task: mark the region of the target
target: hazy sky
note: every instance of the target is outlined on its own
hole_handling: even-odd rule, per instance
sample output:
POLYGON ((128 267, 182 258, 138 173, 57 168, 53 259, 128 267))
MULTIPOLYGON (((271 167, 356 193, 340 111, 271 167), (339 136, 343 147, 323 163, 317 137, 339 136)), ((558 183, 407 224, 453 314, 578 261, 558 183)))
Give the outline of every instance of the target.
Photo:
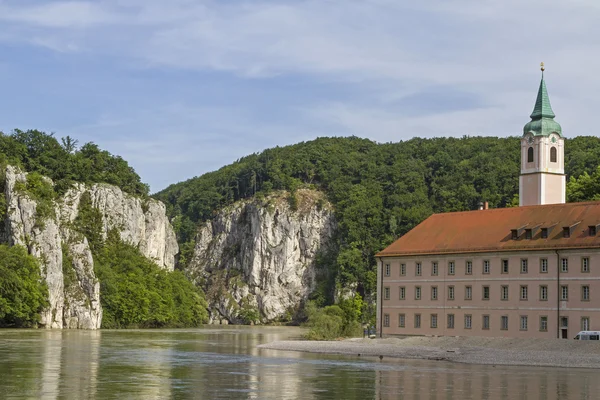
POLYGON ((546 62, 546 79, 552 105, 566 136, 600 134, 595 118, 600 109, 600 0, 360 0, 248 0, 110 0, 80 1, 0 0, 0 130, 8 133, 14 128, 34 128, 99 144, 103 148, 128 160, 154 191, 223 166, 249 153, 319 137, 356 135, 381 142, 395 142, 415 137, 478 135, 519 135, 532 110, 540 78, 539 61, 546 62))

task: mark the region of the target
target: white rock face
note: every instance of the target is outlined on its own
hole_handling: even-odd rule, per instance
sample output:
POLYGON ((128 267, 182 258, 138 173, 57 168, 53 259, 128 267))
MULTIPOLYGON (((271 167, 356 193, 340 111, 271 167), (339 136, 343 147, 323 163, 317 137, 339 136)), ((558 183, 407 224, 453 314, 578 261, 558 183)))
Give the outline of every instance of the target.
POLYGON ((315 262, 318 252, 325 249, 333 234, 335 224, 330 204, 325 201, 322 193, 308 190, 298 190, 298 211, 291 210, 285 194, 274 195, 265 200, 251 200, 239 202, 221 211, 215 218, 200 229, 196 239, 194 255, 186 272, 205 287, 213 323, 236 322, 241 321, 240 311, 247 307, 257 309, 263 322, 275 320, 296 309, 314 289, 316 270, 315 262))
POLYGON ((5 193, 8 211, 6 216, 9 245, 21 245, 27 248, 29 253, 42 261, 41 275, 46 281, 49 293, 49 308, 42 312, 40 324, 49 328, 61 328, 64 302, 64 295, 61 240, 58 225, 54 219, 49 219, 42 222, 37 219, 37 203, 27 196, 19 193, 15 189, 16 183, 26 183, 26 174, 9 165, 6 170, 5 193))
POLYGON ((105 184, 96 184, 87 189, 84 185, 79 185, 68 191, 64 198, 69 205, 61 214, 69 221, 73 221, 76 217, 80 199, 84 192, 88 191, 92 200, 92 206, 99 209, 102 214, 103 230, 102 235, 106 239, 109 230, 116 229, 120 234, 122 240, 139 248, 142 254, 156 262, 160 266, 170 271, 174 270, 175 264, 175 258, 179 251, 175 234, 166 215, 166 209, 163 203, 153 199, 143 200, 125 193, 117 187, 105 184))
POLYGON ((126 194, 115 186, 100 184, 88 188, 82 184, 76 184, 55 205, 55 215, 43 220, 38 216, 36 202, 25 193, 14 188, 18 182, 25 183, 28 175, 9 165, 6 170, 5 193, 8 208, 3 235, 10 245, 22 245, 41 261, 41 273, 49 289, 49 308, 41 313, 41 325, 47 328, 65 328, 96 329, 100 327, 102 319, 102 311, 100 303, 100 285, 94 273, 92 255, 87 239, 70 228, 77 216, 82 195, 89 191, 93 206, 99 209, 103 218, 103 234, 105 238, 110 229, 116 228, 123 240, 139 248, 143 254, 164 268, 170 270, 174 269, 176 255, 179 251, 174 232, 165 214, 165 205, 155 200, 149 200, 143 205, 142 200, 126 194), (68 256, 70 261, 63 269, 63 256, 68 256))

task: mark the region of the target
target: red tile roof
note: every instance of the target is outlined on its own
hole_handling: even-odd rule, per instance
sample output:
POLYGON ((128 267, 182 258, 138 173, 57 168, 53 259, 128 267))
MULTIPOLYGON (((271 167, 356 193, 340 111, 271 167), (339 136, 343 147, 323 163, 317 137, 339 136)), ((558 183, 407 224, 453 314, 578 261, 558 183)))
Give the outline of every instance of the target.
POLYGON ((583 202, 562 204, 530 206, 434 214, 376 255, 377 257, 434 254, 467 253, 497 251, 540 250, 578 248, 600 248, 600 225, 597 235, 590 236, 588 227, 600 224, 600 202, 583 202), (572 227, 569 238, 563 237, 563 227, 572 227), (541 238, 541 228, 548 228, 548 238, 541 238), (525 229, 532 229, 532 239, 526 239, 525 229), (512 239, 511 230, 518 230, 518 239, 512 239))

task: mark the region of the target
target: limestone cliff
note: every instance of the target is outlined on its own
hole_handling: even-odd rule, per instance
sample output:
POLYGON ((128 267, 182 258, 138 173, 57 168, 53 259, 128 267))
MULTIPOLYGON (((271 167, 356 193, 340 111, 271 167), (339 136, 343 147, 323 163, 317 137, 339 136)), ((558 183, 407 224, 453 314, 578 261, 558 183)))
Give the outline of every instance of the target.
POLYGON ((223 322, 237 323, 250 320, 271 321, 284 317, 287 313, 295 311, 315 288, 316 262, 317 255, 329 246, 335 227, 335 223, 331 207, 322 193, 309 190, 298 190, 296 194, 296 207, 292 209, 285 193, 280 193, 261 200, 254 199, 239 202, 220 211, 213 220, 201 227, 197 235, 194 253, 186 271, 206 292, 212 321, 216 323, 223 322))
MULTIPOLYGON (((27 174, 12 166, 7 166, 4 185, 7 208, 1 238, 11 245, 22 245, 41 261, 41 273, 48 286, 50 307, 41 314, 41 325, 47 328, 67 328, 96 329, 100 327, 102 316, 100 301, 100 286, 94 272, 92 255, 87 238, 73 228, 73 224, 79 212, 80 201, 84 193, 89 193, 93 206, 101 211, 103 227, 102 233, 105 238, 110 229, 116 229, 123 240, 138 247, 145 256, 156 261, 158 265, 173 271, 178 247, 173 230, 165 214, 164 204, 154 200, 144 200, 128 195, 115 186, 98 184, 88 187, 82 184, 75 184, 61 199, 42 202, 34 199, 31 193, 24 189, 27 185, 27 174)), ((52 185, 52 180, 45 178, 46 185, 52 185)))

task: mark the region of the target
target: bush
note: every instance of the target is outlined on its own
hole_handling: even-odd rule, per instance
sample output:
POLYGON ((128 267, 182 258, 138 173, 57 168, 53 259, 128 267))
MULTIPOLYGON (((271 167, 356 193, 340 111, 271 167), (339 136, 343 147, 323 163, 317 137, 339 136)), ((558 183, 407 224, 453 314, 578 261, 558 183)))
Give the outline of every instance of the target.
POLYGON ((27 250, 20 246, 9 247, 4 245, 0 245, 0 326, 25 327, 34 327, 39 321, 40 313, 48 304, 48 291, 40 276, 40 269, 38 260, 34 257, 27 254, 27 250))
POLYGON ((305 338, 312 340, 331 340, 343 337, 351 337, 360 336, 362 332, 361 325, 358 319, 360 318, 360 307, 362 307, 362 299, 357 295, 355 299, 342 300, 338 305, 333 305, 318 309, 312 301, 307 304, 306 311, 308 318, 307 326, 310 328, 305 338))
POLYGON ((306 336, 307 339, 314 340, 332 340, 343 336, 344 318, 344 313, 337 305, 333 305, 320 309, 313 309, 309 308, 307 311, 308 315, 308 325, 310 329, 306 336))
POLYGON ((52 185, 47 178, 36 172, 27 173, 26 182, 17 182, 15 185, 15 190, 27 194, 30 198, 36 202, 36 222, 43 224, 43 222, 49 218, 55 218, 55 208, 54 201, 57 196, 52 185))

